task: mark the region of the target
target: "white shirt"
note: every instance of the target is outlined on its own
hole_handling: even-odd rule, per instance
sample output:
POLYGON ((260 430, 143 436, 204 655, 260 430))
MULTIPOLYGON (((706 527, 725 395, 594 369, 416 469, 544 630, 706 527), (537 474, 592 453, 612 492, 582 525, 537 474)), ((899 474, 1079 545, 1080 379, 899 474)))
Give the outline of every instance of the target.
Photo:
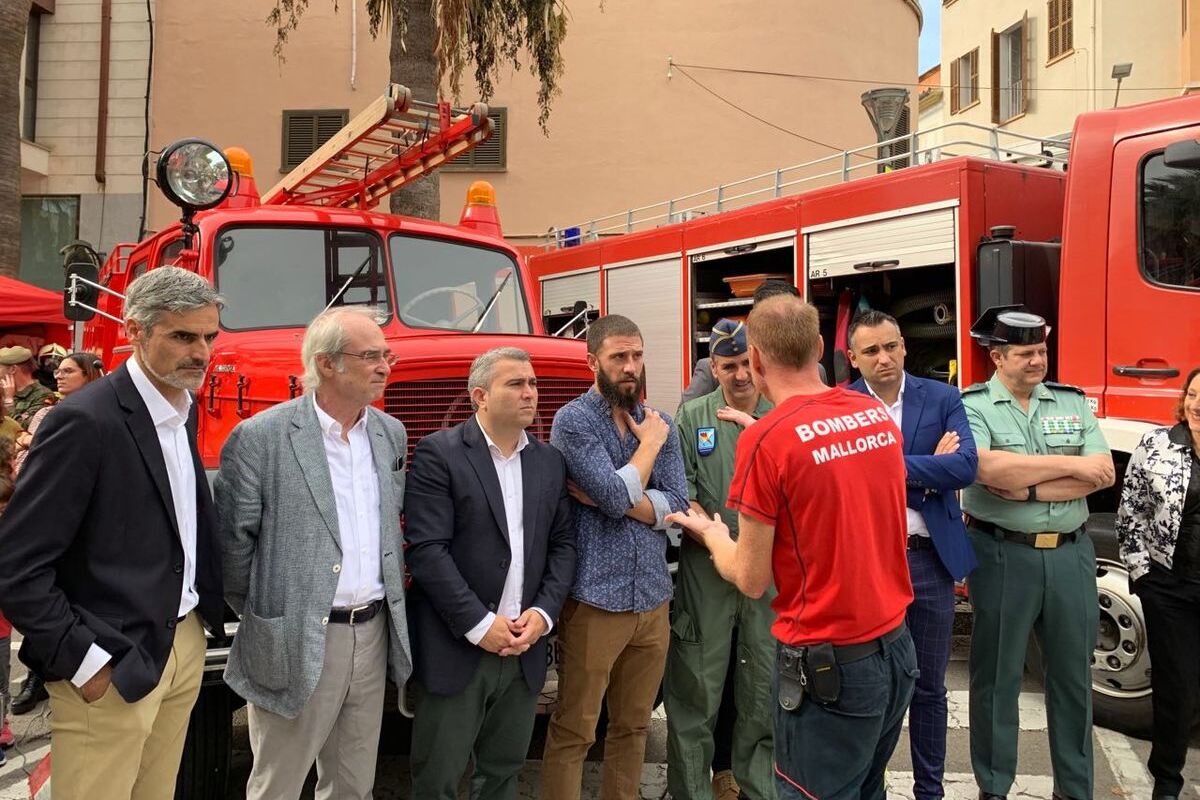
POLYGON ((343 440, 343 427, 321 408, 314 394, 313 401, 322 434, 337 511, 338 530, 342 553, 341 562, 330 566, 339 577, 333 603, 334 608, 355 608, 383 598, 385 594, 382 576, 381 552, 379 483, 367 428, 367 414, 365 410, 343 440))
MULTIPOLYGON (((196 476, 186 425, 192 401, 190 393, 184 391, 178 403, 172 403, 151 382, 134 356, 126 362, 128 372, 136 389, 147 408, 156 431, 171 490, 172 503, 183 552, 183 582, 177 616, 183 617, 198 605, 199 597, 195 586, 197 533, 196 476)), ((74 685, 81 687, 111 660, 111 655, 94 642, 71 680, 74 685)))
MULTIPOLYGON (((525 570, 524 559, 524 529, 523 476, 520 452, 530 443, 526 432, 522 430, 515 450, 510 456, 504 456, 501 450, 493 441, 476 416, 490 453, 498 478, 505 509, 511 555, 502 594, 496 613, 488 612, 477 625, 466 633, 466 639, 477 646, 488 631, 498 614, 513 620, 518 619, 522 612, 523 583, 525 570)), ((544 610, 534 607, 543 618, 549 632, 553 623, 544 610)))
MULTIPOLYGON (((902 430, 903 401, 906 384, 906 374, 902 373, 901 386, 895 403, 890 406, 877 396, 868 383, 864 380, 871 395, 881 402, 896 426, 902 430)), ((906 507, 908 535, 916 535, 930 537, 930 533, 920 512, 906 507)))

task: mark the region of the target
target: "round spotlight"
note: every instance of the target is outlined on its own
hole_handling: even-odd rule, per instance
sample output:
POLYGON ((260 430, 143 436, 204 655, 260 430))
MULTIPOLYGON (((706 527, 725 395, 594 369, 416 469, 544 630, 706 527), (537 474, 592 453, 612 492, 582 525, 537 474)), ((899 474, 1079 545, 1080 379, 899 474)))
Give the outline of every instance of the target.
POLYGON ((174 143, 166 148, 159 157, 157 169, 158 185, 170 201, 184 209, 196 211, 215 207, 225 199, 232 187, 232 172, 228 159, 220 150, 210 143, 197 139, 186 139, 174 143))

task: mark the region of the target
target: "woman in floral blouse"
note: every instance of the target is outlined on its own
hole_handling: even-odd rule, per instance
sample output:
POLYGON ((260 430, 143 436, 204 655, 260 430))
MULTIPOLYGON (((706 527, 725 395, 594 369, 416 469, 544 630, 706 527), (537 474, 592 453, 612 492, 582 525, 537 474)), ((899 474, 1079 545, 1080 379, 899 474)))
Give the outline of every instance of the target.
POLYGON ((1154 716, 1153 745, 1148 765, 1155 779, 1154 800, 1176 800, 1184 786, 1182 775, 1191 728, 1200 700, 1200 367, 1188 374, 1176 412, 1177 425, 1155 429, 1145 434, 1132 456, 1127 469, 1117 523, 1120 550, 1145 613, 1150 658, 1154 716))

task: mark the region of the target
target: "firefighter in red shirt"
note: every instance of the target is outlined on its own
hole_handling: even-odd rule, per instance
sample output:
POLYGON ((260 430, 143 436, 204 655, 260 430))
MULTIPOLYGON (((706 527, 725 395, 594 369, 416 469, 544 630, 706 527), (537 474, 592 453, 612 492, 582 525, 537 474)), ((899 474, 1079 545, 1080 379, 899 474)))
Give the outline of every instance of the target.
POLYGON ((734 542, 722 521, 693 511, 668 516, 709 549, 719 573, 751 598, 761 596, 774 580, 778 594, 772 606, 776 616, 772 631, 778 642, 773 680, 776 784, 782 800, 884 800, 884 770, 899 738, 918 672, 914 647, 903 620, 912 595, 906 559, 905 470, 900 433, 881 404, 869 396, 821 384, 816 366, 823 347, 816 308, 797 297, 779 296, 756 305, 748 319, 749 351, 756 384, 776 408, 740 436, 728 507, 739 512, 740 537, 734 542))

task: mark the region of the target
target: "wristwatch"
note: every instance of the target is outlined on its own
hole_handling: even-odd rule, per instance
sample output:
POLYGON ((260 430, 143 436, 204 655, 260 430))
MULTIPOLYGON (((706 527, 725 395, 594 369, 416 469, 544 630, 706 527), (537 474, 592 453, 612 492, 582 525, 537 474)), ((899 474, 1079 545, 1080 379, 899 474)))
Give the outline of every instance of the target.
POLYGON ((1037 502, 1038 500, 1036 490, 1036 484, 1028 486, 1028 491, 1029 493, 1026 499, 1026 502, 1037 502))

